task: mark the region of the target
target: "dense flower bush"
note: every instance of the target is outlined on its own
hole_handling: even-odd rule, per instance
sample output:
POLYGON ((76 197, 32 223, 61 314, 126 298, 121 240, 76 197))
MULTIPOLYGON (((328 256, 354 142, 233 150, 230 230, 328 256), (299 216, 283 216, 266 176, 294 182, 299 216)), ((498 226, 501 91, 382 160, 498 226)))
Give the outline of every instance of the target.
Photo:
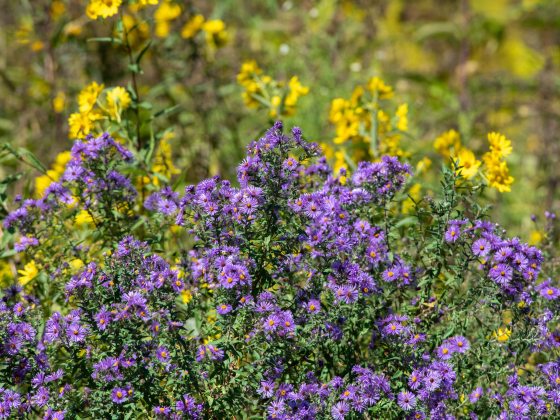
POLYGON ((547 276, 554 274, 541 251, 507 235, 498 225, 486 220, 476 198, 480 189, 460 181, 460 171, 444 169, 441 195, 415 202, 413 215, 401 212, 414 171, 395 157, 384 156, 377 162, 360 162, 352 173, 334 174, 317 144, 307 142, 297 127, 287 136, 278 122, 261 138, 248 146, 246 159, 238 166, 236 183, 215 177, 186 188, 182 196, 168 186, 142 198, 134 186, 133 154, 107 135, 76 142, 60 181, 50 185, 39 200, 18 199, 19 206, 4 221, 4 227, 22 236, 15 246, 35 264, 26 277, 42 279, 4 290, 0 308, 0 417, 91 418, 230 418, 241 414, 280 419, 327 418, 525 418, 560 415, 560 381, 558 311, 559 290, 547 276), (67 219, 85 212, 98 233, 84 236, 67 219))

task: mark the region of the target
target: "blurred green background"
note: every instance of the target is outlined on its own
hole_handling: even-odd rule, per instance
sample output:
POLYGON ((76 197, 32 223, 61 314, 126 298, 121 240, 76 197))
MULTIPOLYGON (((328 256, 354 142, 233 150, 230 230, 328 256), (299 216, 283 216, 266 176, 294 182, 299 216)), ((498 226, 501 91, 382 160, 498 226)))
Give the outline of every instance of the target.
MULTIPOLYGON (((168 110, 152 122, 156 130, 174 129, 168 137, 174 163, 187 183, 215 174, 232 177, 244 154, 244 146, 261 133, 273 119, 265 108, 246 108, 237 76, 244 62, 253 59, 267 76, 287 83, 293 75, 310 91, 299 99, 293 115, 283 117, 287 126, 299 125, 308 139, 329 144, 336 135, 328 116, 332 100, 338 97, 349 98, 354 88, 377 75, 394 88, 396 101, 408 104, 409 134, 403 141, 402 148, 410 151, 413 164, 428 156, 437 175, 440 160, 432 145, 435 138, 451 128, 460 131, 463 143, 480 156, 486 149, 486 132, 499 131, 513 141, 513 153, 508 162, 515 181, 510 193, 487 192, 497 221, 514 232, 537 243, 538 235, 528 216, 557 208, 560 197, 560 142, 558 138, 560 109, 560 0, 364 1, 360 0, 283 1, 263 0, 178 1, 144 0, 145 5, 123 2, 116 16, 94 20, 87 16, 88 1, 62 0, 1 0, 3 13, 0 18, 0 143, 30 149, 48 168, 59 153, 70 148, 68 117, 78 111, 77 94, 93 80, 108 87, 131 85, 128 53, 137 54, 150 44, 142 59, 142 73, 137 76, 138 92, 153 113, 168 110), (222 21, 224 27, 189 37, 188 28, 198 14, 208 21, 222 21), (130 32, 130 52, 122 45, 98 41, 115 35, 121 20, 130 32)), ((32 173, 13 186, 15 192, 33 193, 35 172, 4 151, 1 156, 1 178, 22 171, 32 173)))

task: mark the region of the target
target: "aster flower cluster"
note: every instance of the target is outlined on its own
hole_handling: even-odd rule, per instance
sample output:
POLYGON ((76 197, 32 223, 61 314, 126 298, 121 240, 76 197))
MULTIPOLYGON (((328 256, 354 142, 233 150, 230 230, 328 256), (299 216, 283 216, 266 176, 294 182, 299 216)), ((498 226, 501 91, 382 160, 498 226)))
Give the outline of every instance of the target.
MULTIPOLYGON (((44 193, 51 212, 20 217, 21 208, 9 215, 5 226, 19 228, 22 234, 17 246, 31 254, 46 247, 46 237, 35 234, 36 222, 57 227, 58 220, 78 203, 108 239, 99 254, 85 255, 90 242, 70 248, 82 254, 83 263, 49 271, 52 290, 40 302, 17 287, 3 291, 0 307, 0 418, 20 416, 54 418, 74 417, 227 418, 239 414, 277 419, 354 418, 527 418, 560 414, 558 285, 540 250, 508 236, 491 222, 463 217, 476 212, 444 194, 443 203, 434 202, 417 210, 417 224, 400 212, 407 180, 413 176, 408 165, 391 156, 359 164, 353 172, 334 175, 317 145, 305 141, 299 128, 286 135, 278 122, 263 137, 248 146, 246 159, 239 165, 236 184, 216 177, 186 187, 182 196, 166 185, 146 198, 141 210, 130 181, 111 172, 133 156, 106 135, 75 144, 61 183, 44 193), (170 246, 164 229, 177 235, 170 246), (549 278, 539 279, 542 270, 549 278)), ((36 276, 36 265, 25 271, 36 276)), ((55 265, 70 265, 70 261, 57 261, 55 265)))
MULTIPOLYGON (((523 243, 517 238, 503 238, 497 231, 497 226, 487 222, 481 221, 472 222, 468 220, 450 220, 445 235, 445 240, 450 243, 460 242, 469 244, 472 257, 479 261, 483 270, 487 273, 488 278, 498 285, 502 292, 516 299, 530 303, 529 291, 539 274, 543 260, 542 254, 537 248, 523 243)), ((553 299, 555 294, 554 287, 545 293, 553 299)))
MULTIPOLYGON (((132 153, 115 141, 106 133, 98 138, 88 136, 84 142, 76 141, 71 151, 71 157, 66 166, 60 182, 52 182, 45 190, 41 198, 20 200, 20 207, 10 213, 3 221, 3 226, 8 229, 17 229, 23 236, 17 246, 18 252, 32 246, 37 246, 41 238, 34 237, 40 229, 36 226, 40 221, 49 222, 54 218, 54 213, 66 207, 79 211, 86 211, 94 221, 115 217, 108 214, 116 210, 124 211, 137 194, 129 179, 117 171, 120 161, 130 162, 133 158, 132 153)), ((47 239, 49 235, 43 234, 47 239)))

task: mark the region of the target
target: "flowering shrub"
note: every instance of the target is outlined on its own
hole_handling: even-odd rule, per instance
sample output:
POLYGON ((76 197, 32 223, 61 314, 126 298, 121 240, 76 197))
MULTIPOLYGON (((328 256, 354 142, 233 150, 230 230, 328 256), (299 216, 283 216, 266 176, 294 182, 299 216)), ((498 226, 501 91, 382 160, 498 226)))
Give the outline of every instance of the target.
POLYGON ((507 235, 504 230, 484 218, 484 209, 477 204, 479 189, 460 181, 460 172, 444 169, 441 195, 416 201, 412 215, 401 212, 405 187, 415 177, 410 166, 395 157, 384 156, 377 162, 360 162, 351 174, 334 175, 318 145, 306 141, 297 127, 287 136, 278 122, 263 137, 248 146, 246 159, 238 166, 236 183, 215 177, 185 188, 182 196, 167 185, 143 199, 130 182, 133 154, 106 134, 76 142, 59 182, 52 183, 38 200, 25 199, 4 221, 4 226, 21 234, 15 248, 30 260, 22 271, 28 282, 5 289, 0 305, 0 417, 66 417, 228 418, 240 414, 282 419, 321 418, 522 418, 560 415, 558 303, 560 291, 551 277, 556 274, 541 251, 507 235), (84 212, 91 218, 95 233, 79 237, 67 216, 84 212))

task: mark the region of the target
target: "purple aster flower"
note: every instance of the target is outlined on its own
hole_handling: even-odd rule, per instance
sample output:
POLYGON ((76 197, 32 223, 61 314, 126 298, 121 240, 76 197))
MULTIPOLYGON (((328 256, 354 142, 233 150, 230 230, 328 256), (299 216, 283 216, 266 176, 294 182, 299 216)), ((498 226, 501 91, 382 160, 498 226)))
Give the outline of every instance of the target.
POLYGON ((111 318, 111 312, 107 311, 105 307, 104 307, 95 315, 95 319, 97 323, 97 325, 100 331, 104 331, 107 327, 110 322, 111 318))
POLYGON ((156 416, 163 416, 167 418, 171 412, 171 410, 169 407, 161 406, 157 406, 153 408, 153 411, 156 416))
POLYGON ((483 238, 480 238, 473 243, 472 247, 472 251, 474 255, 481 257, 487 256, 491 249, 491 245, 489 241, 483 238))
POLYGON ((443 360, 447 360, 451 358, 455 350, 453 345, 449 342, 447 341, 442 344, 442 345, 438 347, 436 352, 439 359, 443 360))
POLYGON ((400 335, 404 330, 404 328, 402 324, 398 322, 390 322, 384 326, 383 331, 386 335, 400 335))
POLYGON ((41 407, 45 406, 48 403, 49 399, 49 393, 47 388, 43 386, 41 386, 37 391, 35 395, 33 396, 32 401, 36 406, 41 407))
POLYGON ((274 387, 275 385, 273 381, 261 381, 259 389, 256 392, 264 398, 271 398, 274 394, 274 387))
POLYGON ((415 390, 419 388, 422 383, 422 379, 421 372, 418 370, 414 370, 410 375, 409 377, 408 384, 411 389, 415 390))
POLYGON ((560 289, 550 286, 546 287, 542 287, 539 291, 540 295, 548 300, 553 300, 557 299, 560 295, 560 289))
POLYGON ((228 304, 221 304, 216 307, 216 309, 218 314, 223 315, 227 314, 232 311, 232 306, 228 304))
POLYGON ((126 389, 122 388, 114 388, 111 393, 112 401, 118 404, 122 404, 123 402, 127 401, 128 397, 128 394, 126 389))
POLYGON ((477 387, 469 396, 469 398, 470 402, 474 404, 475 403, 478 401, 483 394, 483 390, 481 387, 477 387))
POLYGON ((509 402, 509 407, 510 411, 516 414, 521 415, 525 415, 529 413, 529 406, 525 403, 522 401, 516 399, 509 402))
POLYGON ((470 346, 469 342, 465 337, 461 336, 456 336, 450 339, 450 341, 455 349, 453 350, 459 353, 464 353, 469 350, 470 346))
POLYGON ((403 391, 399 393, 397 400, 398 404, 403 410, 408 411, 412 410, 415 407, 416 403, 416 397, 411 392, 405 391, 403 391))
POLYGON ((316 299, 312 299, 305 305, 307 310, 311 313, 317 313, 320 311, 321 307, 320 301, 316 299))
POLYGON ((489 272, 489 275, 491 279, 500 285, 507 286, 511 280, 513 276, 513 272, 512 268, 508 265, 504 264, 499 264, 492 267, 489 272))
POLYGON ((159 361, 164 362, 165 362, 170 359, 168 358, 170 357, 169 352, 165 347, 161 346, 157 348, 156 355, 159 361))
POLYGON ((399 267, 395 266, 392 266, 384 271, 382 275, 384 281, 389 282, 391 282, 395 280, 400 277, 399 267))
POLYGON ((335 420, 343 420, 350 410, 350 406, 344 401, 340 401, 333 406, 331 410, 331 414, 335 420))
POLYGON ((439 373, 437 372, 432 371, 422 379, 425 386, 428 391, 434 391, 439 388, 439 387, 441 383, 441 377, 439 373))
POLYGON ((498 249, 498 250, 494 255, 494 260, 497 262, 503 262, 507 260, 513 253, 513 249, 509 247, 502 247, 498 249))
POLYGON ((88 332, 87 327, 77 323, 71 323, 67 328, 66 333, 70 340, 70 341, 75 342, 79 342, 84 341, 85 338, 88 332))
POLYGON ((21 252, 32 246, 37 246, 39 245, 39 241, 35 238, 34 237, 24 236, 15 244, 14 248, 17 252, 21 252))

